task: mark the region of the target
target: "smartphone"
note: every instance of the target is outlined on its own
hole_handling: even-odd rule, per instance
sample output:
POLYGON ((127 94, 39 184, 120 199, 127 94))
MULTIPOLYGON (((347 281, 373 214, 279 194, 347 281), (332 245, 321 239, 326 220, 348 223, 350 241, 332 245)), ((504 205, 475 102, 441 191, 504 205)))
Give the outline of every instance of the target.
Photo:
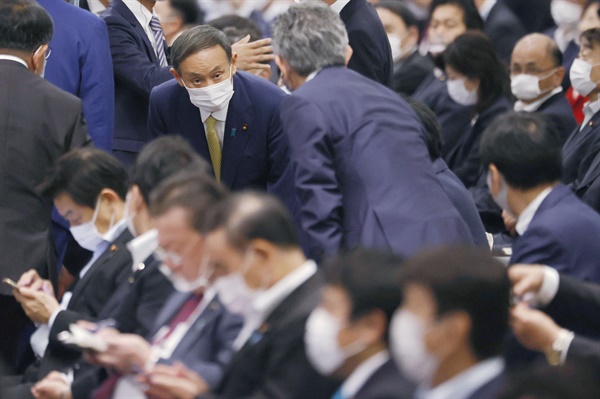
POLYGON ((17 290, 20 288, 17 283, 12 280, 9 278, 3 278, 2 282, 10 286, 14 289, 18 289, 17 290))

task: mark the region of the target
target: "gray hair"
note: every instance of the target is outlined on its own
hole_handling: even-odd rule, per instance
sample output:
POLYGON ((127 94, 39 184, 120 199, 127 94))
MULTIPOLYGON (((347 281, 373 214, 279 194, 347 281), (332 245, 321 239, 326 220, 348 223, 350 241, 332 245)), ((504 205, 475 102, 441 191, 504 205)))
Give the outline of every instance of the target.
POLYGON ((272 41, 274 52, 286 61, 295 72, 302 76, 306 76, 317 70, 328 66, 345 64, 345 53, 348 42, 348 36, 343 22, 338 14, 320 1, 311 1, 293 5, 284 13, 278 17, 273 26, 272 41))

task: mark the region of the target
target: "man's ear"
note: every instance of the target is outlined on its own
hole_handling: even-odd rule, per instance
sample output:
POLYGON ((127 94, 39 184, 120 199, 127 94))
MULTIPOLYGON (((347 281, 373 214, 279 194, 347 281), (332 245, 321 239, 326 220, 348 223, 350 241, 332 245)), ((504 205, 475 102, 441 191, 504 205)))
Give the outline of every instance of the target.
POLYGON ((345 55, 345 65, 347 66, 353 54, 353 50, 351 46, 349 45, 346 46, 345 55))
POLYGON ((286 61, 278 55, 276 55, 275 58, 275 62, 281 73, 282 72, 287 73, 288 67, 288 65, 286 61))
POLYGON ((32 62, 33 72, 37 74, 38 76, 41 75, 44 67, 46 51, 48 50, 49 46, 48 44, 43 44, 33 53, 32 58, 32 62))
POLYGON ((496 166, 492 163, 491 163, 488 168, 489 180, 489 184, 490 184, 489 188, 490 192, 493 196, 500 192, 501 186, 501 180, 502 178, 500 173, 496 166))
POLYGON ((237 70, 237 64, 236 66, 238 54, 233 52, 231 60, 232 72, 231 71, 232 76, 236 74, 237 70))
POLYGON ((170 72, 175 78, 178 82, 181 87, 185 87, 182 77, 179 74, 176 69, 172 68, 171 67, 170 72))

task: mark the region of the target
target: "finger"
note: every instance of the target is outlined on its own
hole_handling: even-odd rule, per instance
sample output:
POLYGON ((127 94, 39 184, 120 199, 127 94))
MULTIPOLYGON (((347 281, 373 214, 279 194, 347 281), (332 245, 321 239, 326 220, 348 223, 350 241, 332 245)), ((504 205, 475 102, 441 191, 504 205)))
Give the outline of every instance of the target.
POLYGON ((270 38, 264 38, 266 39, 261 39, 248 43, 248 47, 254 49, 255 49, 268 46, 271 50, 272 52, 272 47, 270 46, 272 39, 270 38))
POLYGON ((21 286, 29 286, 38 276, 36 271, 32 269, 22 274, 17 283, 21 286))
POLYGON ((238 41, 239 42, 234 43, 234 45, 239 45, 248 43, 250 40, 250 34, 248 34, 248 35, 238 41))
POLYGON ((36 299, 37 297, 37 292, 28 287, 20 287, 17 293, 24 299, 29 299, 27 300, 36 299))

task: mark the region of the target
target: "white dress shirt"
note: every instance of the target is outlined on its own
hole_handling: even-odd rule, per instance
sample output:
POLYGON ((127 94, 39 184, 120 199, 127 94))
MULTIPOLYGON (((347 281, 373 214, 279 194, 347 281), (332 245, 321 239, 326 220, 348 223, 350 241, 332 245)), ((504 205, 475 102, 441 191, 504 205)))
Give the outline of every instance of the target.
POLYGON ((479 10, 479 13, 481 17, 484 22, 486 21, 492 9, 497 2, 497 0, 485 0, 483 4, 479 10))
POLYGON ((554 187, 549 187, 544 190, 532 201, 526 207, 517 218, 517 222, 515 228, 519 235, 523 235, 526 231, 528 227, 539 207, 543 201, 550 193, 554 187))
POLYGON ((369 358, 358 366, 342 384, 341 389, 342 397, 347 398, 354 398, 360 390, 374 373, 382 367, 390 358, 389 351, 387 350, 383 350, 369 358))
POLYGON ((206 119, 212 115, 217 121, 215 125, 215 129, 220 143, 223 149, 224 133, 226 121, 230 100, 223 109, 220 110, 213 113, 208 112, 200 108, 199 109, 201 117, 205 130, 205 134, 209 134, 207 132, 206 119))
POLYGON ((588 123, 596 113, 600 111, 600 97, 598 100, 591 102, 593 101, 588 101, 588 102, 584 104, 583 110, 584 114, 584 119, 580 127, 579 131, 583 130, 583 129, 588 123))
POLYGON ((564 53, 570 42, 577 39, 579 35, 579 32, 576 26, 574 27, 569 27, 565 28, 559 27, 555 30, 554 39, 558 46, 560 50, 564 53))
POLYGON ((252 334, 274 310, 279 305, 296 289, 314 275, 317 271, 317 265, 313 260, 308 260, 283 278, 270 288, 257 297, 252 303, 252 307, 254 312, 253 316, 246 320, 243 327, 233 345, 234 349, 239 350, 250 337, 252 334))
POLYGON ((530 113, 534 112, 546 101, 553 96, 563 91, 561 86, 559 86, 548 93, 542 98, 538 100, 531 103, 527 104, 520 100, 517 101, 514 105, 514 111, 522 111, 530 113))
POLYGON ((123 2, 129 9, 133 14, 144 30, 158 58, 157 49, 157 44, 152 30, 150 27, 150 22, 152 18, 153 13, 149 11, 146 7, 141 4, 139 0, 123 0, 123 2))
POLYGON ((157 229, 152 229, 135 238, 126 244, 127 248, 130 252, 132 256, 132 271, 134 272, 141 268, 144 260, 148 258, 158 247, 158 233, 157 229))
POLYGON ((330 4, 330 8, 339 14, 343 9, 351 0, 337 0, 336 2, 331 5, 330 4))
POLYGON ((28 68, 27 63, 22 59, 18 57, 10 55, 2 54, 0 54, 0 60, 8 60, 17 62, 23 65, 27 68, 28 68))
POLYGON ((434 388, 420 386, 415 394, 415 399, 448 399, 467 398, 484 385, 501 374, 504 369, 504 360, 499 357, 494 357, 480 362, 447 381, 434 388))

